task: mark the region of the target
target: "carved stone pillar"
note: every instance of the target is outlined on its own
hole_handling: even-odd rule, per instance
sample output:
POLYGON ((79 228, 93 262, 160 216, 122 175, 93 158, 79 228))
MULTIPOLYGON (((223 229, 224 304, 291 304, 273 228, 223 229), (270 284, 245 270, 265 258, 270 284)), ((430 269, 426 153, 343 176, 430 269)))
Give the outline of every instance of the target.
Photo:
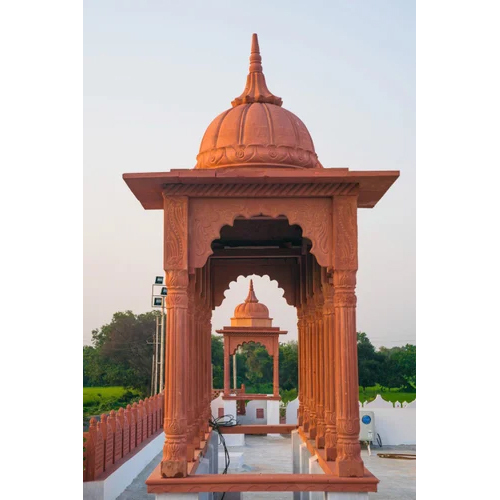
POLYGON ((165 367, 165 414, 164 421, 165 441, 161 466, 161 473, 163 477, 187 477, 187 427, 186 404, 186 364, 187 348, 186 337, 188 330, 188 286, 187 255, 188 201, 187 197, 164 197, 164 265, 168 294, 166 298, 167 320, 167 334, 165 367))
POLYGON ((166 284, 169 291, 166 299, 167 309, 167 338, 165 394, 165 410, 164 429, 166 438, 163 450, 163 456, 161 466, 161 472, 164 477, 185 477, 187 473, 187 427, 186 404, 186 352, 187 312, 188 308, 187 291, 188 278, 187 271, 166 271, 166 284))
POLYGON ((333 300, 334 294, 333 285, 325 281, 323 284, 323 295, 324 299, 323 310, 324 330, 323 347, 325 364, 324 365, 324 396, 325 412, 324 410, 325 426, 325 447, 326 459, 332 461, 336 460, 337 452, 337 436, 335 406, 335 379, 334 362, 335 358, 334 345, 335 326, 334 319, 334 307, 333 300))
POLYGON ((304 334, 303 330, 304 326, 304 314, 302 306, 297 307, 298 325, 298 393, 299 402, 298 413, 298 425, 303 427, 304 419, 304 372, 303 374, 304 362, 303 360, 304 356, 304 334))
POLYGON ((322 296, 318 295, 316 303, 316 308, 315 315, 316 319, 317 337, 316 349, 317 351, 317 370, 318 372, 316 377, 318 390, 317 399, 317 424, 316 447, 319 448, 324 448, 325 444, 325 417, 324 413, 325 401, 324 371, 325 363, 324 338, 323 304, 322 296))
POLYGON ((310 386, 311 381, 310 378, 311 374, 310 363, 310 352, 309 309, 307 302, 304 306, 304 325, 303 329, 304 349, 303 363, 304 385, 304 417, 303 428, 305 432, 309 432, 310 422, 310 395, 311 391, 310 386))
POLYGON ((317 384, 318 380, 318 351, 317 347, 318 335, 318 331, 316 321, 316 302, 314 297, 312 298, 310 307, 309 318, 311 338, 311 366, 310 370, 311 374, 311 423, 309 427, 309 437, 312 439, 316 439, 316 435, 318 430, 318 410, 317 406, 318 392, 318 388, 317 384))
POLYGON ((224 395, 229 397, 230 393, 230 361, 229 342, 229 338, 224 334, 224 395))
POLYGON ((362 477, 364 472, 364 466, 360 454, 359 433, 360 429, 359 416, 359 401, 356 319, 356 298, 355 293, 357 261, 357 196, 338 196, 333 199, 334 241, 334 271, 333 278, 334 294, 335 340, 334 344, 335 358, 335 403, 337 430, 337 446, 336 471, 341 477, 362 477))
POLYGON ((310 416, 309 435, 310 439, 315 439, 317 431, 317 410, 316 406, 317 390, 316 384, 317 372, 317 352, 316 348, 317 334, 315 320, 315 306, 314 299, 311 299, 308 316, 309 320, 309 330, 310 362, 309 366, 310 380, 310 416))
POLYGON ((277 397, 278 395, 279 397, 279 343, 278 338, 276 338, 275 345, 275 347, 273 359, 273 395, 277 397))
POLYGON ((207 301, 205 308, 205 330, 204 332, 206 345, 205 350, 206 355, 205 374, 206 388, 205 395, 206 393, 205 414, 205 429, 207 433, 209 429, 208 423, 211 416, 211 406, 210 408, 212 393, 212 373, 211 350, 211 344, 212 326, 211 322, 212 316, 212 310, 207 301))
POLYGON ((194 407, 197 395, 194 380, 194 369, 195 361, 194 356, 197 355, 196 351, 192 348, 195 342, 194 329, 194 277, 190 276, 188 286, 188 327, 186 333, 186 345, 189 346, 186 350, 186 362, 185 369, 186 382, 185 386, 186 396, 187 437, 187 461, 194 461, 195 439, 195 409, 194 407))
POLYGON ((205 332, 203 322, 203 317, 204 313, 202 301, 199 298, 198 302, 197 313, 196 317, 198 342, 197 347, 200 356, 198 370, 198 382, 200 398, 198 410, 199 422, 198 432, 200 441, 205 439, 205 425, 206 385, 206 345, 205 332))

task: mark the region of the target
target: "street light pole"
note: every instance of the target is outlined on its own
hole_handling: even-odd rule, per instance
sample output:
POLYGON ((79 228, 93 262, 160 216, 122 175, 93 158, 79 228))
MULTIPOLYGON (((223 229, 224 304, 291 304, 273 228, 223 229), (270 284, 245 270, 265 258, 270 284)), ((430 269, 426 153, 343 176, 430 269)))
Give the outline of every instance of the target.
POLYGON ((165 359, 166 337, 166 314, 165 303, 168 292, 167 287, 163 286, 164 277, 156 275, 155 282, 152 287, 152 307, 161 308, 161 313, 160 342, 158 338, 158 319, 157 317, 156 330, 156 349, 155 382, 155 393, 161 393, 164 388, 164 369, 165 359), (161 294, 157 295, 155 292, 155 287, 161 286, 161 294), (158 360, 158 344, 160 344, 160 356, 158 360), (158 364, 159 366, 159 383, 158 380, 158 364))

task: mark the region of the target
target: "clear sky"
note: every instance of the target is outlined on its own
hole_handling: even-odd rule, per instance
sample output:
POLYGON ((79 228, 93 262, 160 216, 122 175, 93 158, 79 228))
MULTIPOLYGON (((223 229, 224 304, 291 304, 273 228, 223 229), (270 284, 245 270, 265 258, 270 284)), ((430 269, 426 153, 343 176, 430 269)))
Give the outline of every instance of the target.
MULTIPOLYGON (((283 106, 300 117, 311 133, 319 159, 324 167, 347 167, 353 170, 401 170, 401 176, 375 208, 359 210, 358 331, 365 331, 376 346, 415 343, 415 2, 398 0, 356 1, 254 1, 245 5, 230 1, 193 2, 147 1, 85 1, 84 10, 84 344, 90 343, 91 330, 109 322, 114 312, 130 309, 136 313, 150 310, 151 285, 156 275, 162 274, 162 211, 145 211, 120 177, 126 172, 145 172, 194 167, 202 135, 213 118, 229 107, 231 100, 242 92, 247 74, 251 35, 258 32, 265 77, 270 91, 283 98, 283 106)), ((289 330, 288 339, 296 338, 296 311, 286 304, 276 283, 263 278, 255 280, 256 295, 268 306, 276 325, 289 330)), ((213 329, 227 325, 235 306, 247 296, 248 280, 241 277, 226 293, 226 299, 213 315, 213 329)))

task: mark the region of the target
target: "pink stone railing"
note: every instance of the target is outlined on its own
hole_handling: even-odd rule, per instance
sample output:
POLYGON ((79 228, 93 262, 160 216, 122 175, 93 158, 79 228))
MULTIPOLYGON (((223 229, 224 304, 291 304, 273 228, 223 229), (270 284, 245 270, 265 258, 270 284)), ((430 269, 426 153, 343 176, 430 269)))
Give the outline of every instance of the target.
POLYGON ((88 431, 83 433, 83 481, 90 481, 98 479, 102 474, 128 455, 137 447, 152 438, 162 426, 164 407, 164 394, 159 394, 128 406, 117 411, 112 410, 109 414, 102 414, 99 423, 95 418, 91 419, 88 431))

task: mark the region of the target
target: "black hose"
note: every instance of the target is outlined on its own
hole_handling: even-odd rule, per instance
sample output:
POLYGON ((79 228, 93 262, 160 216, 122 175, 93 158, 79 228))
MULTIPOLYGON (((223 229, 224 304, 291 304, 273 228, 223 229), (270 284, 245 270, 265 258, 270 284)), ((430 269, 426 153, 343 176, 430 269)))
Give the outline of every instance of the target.
MULTIPOLYGON (((237 425, 237 422, 233 415, 225 415, 215 418, 210 418, 208 422, 210 427, 219 434, 219 443, 223 446, 224 450, 225 460, 225 467, 222 474, 227 474, 228 469, 230 464, 230 456, 226 444, 225 440, 222 433, 220 429, 222 427, 229 427, 237 425)), ((220 500, 223 500, 225 495, 225 491, 224 493, 220 500)))

